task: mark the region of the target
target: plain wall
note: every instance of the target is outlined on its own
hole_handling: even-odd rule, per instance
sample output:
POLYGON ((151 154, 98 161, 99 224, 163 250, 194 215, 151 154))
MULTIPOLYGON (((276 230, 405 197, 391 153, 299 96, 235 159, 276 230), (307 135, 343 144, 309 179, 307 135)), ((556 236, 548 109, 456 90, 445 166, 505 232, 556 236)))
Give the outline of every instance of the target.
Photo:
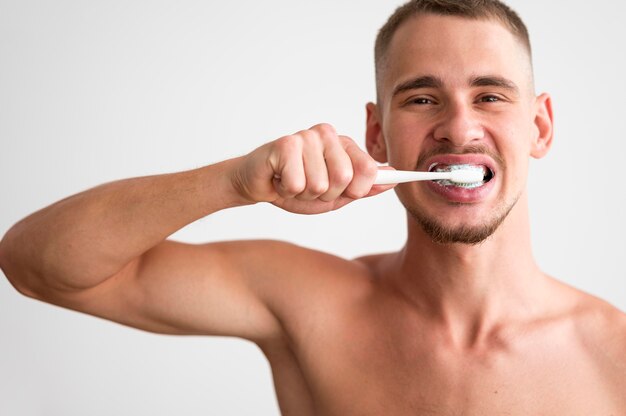
MULTIPOLYGON (((364 145, 365 103, 374 99, 373 42, 377 31, 400 1, 273 0, 229 2, 183 1, 2 1, 0 10, 0 235, 26 215, 69 195, 115 179, 191 169, 249 152, 264 142, 326 121, 364 145)), ((626 33, 618 3, 606 0, 592 2, 571 0, 535 1, 513 0, 509 2, 525 19, 533 41, 537 91, 551 92, 555 103, 556 133, 554 146, 547 158, 532 162, 529 182, 534 251, 539 265, 553 276, 626 309, 624 186, 626 59, 623 45, 626 33)), ((175 337, 151 334, 22 297, 2 278, 0 282, 0 415, 92 416, 141 414, 162 415, 278 415, 269 365, 255 344, 231 338, 175 337)), ((266 204, 223 211, 180 230, 171 238, 191 242, 254 238, 281 239, 348 257, 401 248, 405 238, 405 215, 392 192, 353 204, 337 212, 316 216, 291 215, 266 204)))

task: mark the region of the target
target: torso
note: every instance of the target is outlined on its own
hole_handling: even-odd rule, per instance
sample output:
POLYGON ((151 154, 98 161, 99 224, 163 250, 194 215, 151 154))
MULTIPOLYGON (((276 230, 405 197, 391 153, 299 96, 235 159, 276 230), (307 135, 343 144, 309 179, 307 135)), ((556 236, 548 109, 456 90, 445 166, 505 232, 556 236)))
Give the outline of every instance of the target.
MULTIPOLYGON (((353 264, 334 268, 340 274, 296 282, 302 294, 297 298, 291 296, 293 304, 276 305, 290 312, 281 317, 286 339, 262 347, 272 367, 277 396, 283 416, 420 415, 464 416, 479 415, 626 415, 626 357, 623 343, 611 345, 610 322, 623 323, 623 315, 602 301, 558 283, 565 297, 578 300, 573 308, 529 322, 510 322, 494 330, 481 345, 468 349, 455 348, 424 318, 395 293, 386 289, 371 278, 368 267, 353 264)), ((620 341, 625 340, 621 326, 620 341)))

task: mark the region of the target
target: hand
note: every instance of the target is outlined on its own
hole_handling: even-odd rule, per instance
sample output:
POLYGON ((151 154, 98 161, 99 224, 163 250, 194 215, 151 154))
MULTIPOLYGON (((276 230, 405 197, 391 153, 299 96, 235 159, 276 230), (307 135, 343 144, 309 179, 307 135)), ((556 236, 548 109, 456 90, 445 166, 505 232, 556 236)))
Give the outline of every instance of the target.
POLYGON ((250 202, 269 202, 290 212, 305 214, 315 214, 337 209, 357 199, 372 196, 393 188, 394 185, 373 185, 378 168, 376 162, 365 152, 360 149, 352 139, 338 135, 333 127, 327 124, 320 124, 310 128, 263 145, 243 158, 233 172, 232 183, 242 198, 250 202))

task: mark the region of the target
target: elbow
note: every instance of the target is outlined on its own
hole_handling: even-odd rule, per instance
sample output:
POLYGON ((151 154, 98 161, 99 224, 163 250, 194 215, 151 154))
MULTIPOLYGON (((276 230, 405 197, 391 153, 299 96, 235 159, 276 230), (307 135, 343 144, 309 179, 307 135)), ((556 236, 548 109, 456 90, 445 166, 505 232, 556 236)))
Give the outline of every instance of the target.
POLYGON ((0 269, 12 286, 22 295, 33 298, 40 299, 37 291, 32 288, 32 282, 35 281, 35 277, 29 272, 24 270, 17 265, 13 259, 11 245, 7 238, 6 234, 0 241, 0 269))
POLYGON ((77 292, 86 288, 66 285, 63 280, 58 278, 59 274, 50 270, 50 266, 46 267, 42 266, 45 261, 39 253, 42 249, 33 247, 21 233, 17 225, 8 231, 0 241, 0 268, 11 285, 22 295, 46 302, 50 302, 58 297, 59 293, 77 292))

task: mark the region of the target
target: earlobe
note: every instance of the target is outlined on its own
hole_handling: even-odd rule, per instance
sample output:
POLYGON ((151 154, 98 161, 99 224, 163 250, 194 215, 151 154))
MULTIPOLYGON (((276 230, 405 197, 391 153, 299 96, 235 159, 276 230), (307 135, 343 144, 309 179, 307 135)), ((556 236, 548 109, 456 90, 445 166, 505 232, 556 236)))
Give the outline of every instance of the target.
POLYGON ((553 114, 551 98, 548 94, 544 93, 536 98, 535 107, 535 135, 531 147, 531 156, 538 159, 544 157, 548 152, 552 144, 553 136, 553 114))
POLYGON ((382 132, 382 128, 378 111, 376 104, 370 102, 366 106, 367 117, 366 126, 366 145, 368 153, 379 163, 387 163, 387 157, 386 144, 382 132))

